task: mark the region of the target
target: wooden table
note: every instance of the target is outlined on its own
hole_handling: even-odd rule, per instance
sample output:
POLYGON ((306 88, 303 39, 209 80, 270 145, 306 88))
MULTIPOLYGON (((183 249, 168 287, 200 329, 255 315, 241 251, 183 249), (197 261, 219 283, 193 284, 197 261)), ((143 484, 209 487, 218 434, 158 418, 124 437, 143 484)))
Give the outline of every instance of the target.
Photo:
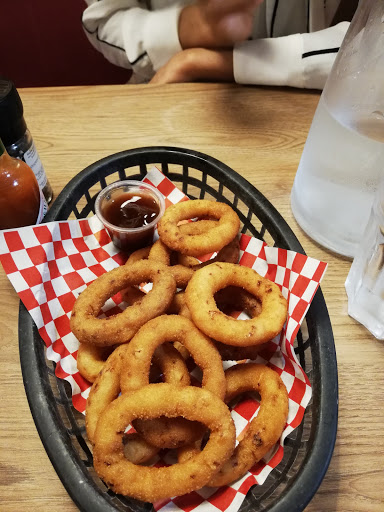
MULTIPOLYGON (((290 211, 290 192, 305 140, 319 97, 318 92, 207 84, 177 85, 166 86, 111 86, 35 89, 20 90, 25 109, 25 116, 56 196, 70 179, 85 167, 104 156, 126 149, 155 145, 174 145, 202 151, 222 161, 241 174, 268 198, 288 222, 309 255, 329 263, 322 287, 333 326, 338 360, 340 396, 338 437, 332 461, 321 487, 307 508, 307 512, 378 512, 384 510, 384 414, 383 391, 384 345, 347 315, 347 302, 344 285, 351 261, 334 255, 312 242, 299 228, 290 211)), ((71 512, 77 510, 57 476, 43 448, 30 413, 23 386, 18 355, 18 298, 2 269, 0 275, 0 336, 2 367, 0 375, 1 414, 0 419, 0 508, 2 512, 36 511, 41 512, 71 512)))

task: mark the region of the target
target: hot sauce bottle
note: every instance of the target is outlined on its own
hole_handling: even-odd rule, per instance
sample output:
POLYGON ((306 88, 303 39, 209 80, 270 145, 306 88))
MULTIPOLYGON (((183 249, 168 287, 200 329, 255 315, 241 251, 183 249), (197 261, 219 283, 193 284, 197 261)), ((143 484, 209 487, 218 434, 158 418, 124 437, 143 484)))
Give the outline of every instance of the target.
POLYGON ((0 229, 16 228, 28 225, 33 225, 41 222, 47 210, 47 204, 40 189, 35 175, 31 168, 23 161, 12 157, 8 154, 0 138, 0 229))
POLYGON ((26 124, 24 117, 24 111, 22 102, 17 90, 13 82, 4 77, 0 77, 0 136, 7 151, 10 156, 16 158, 23 160, 33 171, 37 179, 39 185, 48 204, 52 199, 53 193, 52 188, 49 182, 35 145, 31 134, 26 124))

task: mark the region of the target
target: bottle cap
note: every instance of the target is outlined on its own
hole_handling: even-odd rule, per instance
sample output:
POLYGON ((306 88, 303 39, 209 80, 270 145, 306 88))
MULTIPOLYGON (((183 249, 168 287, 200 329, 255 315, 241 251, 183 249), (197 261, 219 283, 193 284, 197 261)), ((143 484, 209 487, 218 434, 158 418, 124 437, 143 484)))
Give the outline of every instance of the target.
POLYGON ((14 143, 22 137, 26 133, 27 126, 23 116, 23 105, 21 99, 13 82, 4 77, 0 77, 0 137, 6 147, 14 143))

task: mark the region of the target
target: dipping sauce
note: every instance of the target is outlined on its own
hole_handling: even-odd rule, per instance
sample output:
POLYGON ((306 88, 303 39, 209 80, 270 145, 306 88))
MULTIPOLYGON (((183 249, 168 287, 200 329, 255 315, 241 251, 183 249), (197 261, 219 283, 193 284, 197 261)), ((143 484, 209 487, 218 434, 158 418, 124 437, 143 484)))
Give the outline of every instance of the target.
POLYGON ((143 192, 128 192, 122 193, 114 197, 100 209, 104 217, 109 223, 122 228, 139 228, 150 224, 159 214, 160 208, 153 196, 143 192))
POLYGON ((103 189, 96 199, 95 208, 96 214, 107 230, 115 246, 125 252, 130 253, 138 249, 152 244, 156 225, 165 211, 164 196, 154 187, 144 182, 129 180, 114 183, 103 189))

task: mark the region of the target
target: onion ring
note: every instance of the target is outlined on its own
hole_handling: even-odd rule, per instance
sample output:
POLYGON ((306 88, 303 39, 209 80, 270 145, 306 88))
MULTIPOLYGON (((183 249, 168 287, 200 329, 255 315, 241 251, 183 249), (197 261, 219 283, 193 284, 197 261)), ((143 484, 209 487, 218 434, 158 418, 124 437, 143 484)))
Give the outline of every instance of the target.
MULTIPOLYGON (((97 377, 92 386, 86 404, 85 425, 88 438, 91 443, 93 443, 95 430, 99 417, 105 409, 120 393, 120 375, 123 369, 124 355, 128 345, 119 345, 109 357, 105 363, 102 370, 97 377)), ((155 364, 159 366, 167 382, 174 385, 185 386, 190 384, 189 372, 181 355, 176 349, 169 344, 164 344, 158 348, 153 355, 155 364)))
POLYGON ((102 369, 108 357, 114 349, 114 347, 100 347, 95 345, 80 343, 77 354, 77 367, 81 376, 90 382, 93 383, 102 369))
POLYGON ((121 292, 121 294, 123 301, 127 303, 130 306, 140 301, 145 297, 146 293, 135 286, 129 286, 121 292))
POLYGON ((209 481, 230 456, 233 451, 235 442, 235 428, 228 408, 220 399, 205 389, 190 386, 179 388, 164 383, 148 385, 132 393, 121 395, 105 410, 98 423, 95 436, 94 457, 95 470, 108 486, 118 493, 148 502, 155 502, 159 500, 188 493, 201 488, 209 481), (204 449, 192 459, 185 463, 160 468, 134 465, 124 457, 122 438, 127 425, 138 418, 152 419, 163 415, 171 419, 180 416, 203 423, 210 432, 210 437, 204 449))
MULTIPOLYGON (((261 311, 261 303, 252 294, 241 288, 230 286, 220 290, 215 294, 214 298, 220 310, 227 314, 233 311, 243 311, 253 318, 257 317, 261 311)), ((240 361, 248 359, 252 360, 256 359, 260 351, 263 350, 268 342, 264 344, 244 347, 227 345, 218 341, 214 341, 215 345, 219 352, 223 361, 240 361)), ((182 310, 184 313, 187 308, 185 305, 182 310)))
POLYGON ((278 441, 285 426, 288 414, 288 395, 286 387, 277 372, 266 366, 253 363, 234 365, 226 371, 227 389, 225 400, 227 404, 237 395, 244 392, 253 390, 260 393, 261 400, 258 415, 251 421, 249 426, 230 458, 209 483, 209 486, 216 487, 227 485, 241 477, 263 457, 278 441))
POLYGON ((233 311, 243 311, 253 318, 257 317, 261 312, 262 308, 261 301, 256 297, 242 288, 235 286, 229 286, 219 290, 214 296, 215 301, 220 310, 227 314, 233 311))
POLYGON ((223 203, 200 199, 196 200, 184 201, 168 207, 158 224, 158 232, 161 240, 170 248, 175 251, 192 256, 199 256, 220 250, 235 238, 239 231, 240 225, 239 217, 229 205, 223 203), (187 235, 182 233, 182 226, 178 225, 180 221, 195 218, 210 217, 217 219, 217 225, 208 231, 201 234, 187 235))
MULTIPOLYGON (((179 224, 179 229, 183 235, 192 235, 203 234, 217 225, 217 221, 211 220, 200 220, 192 222, 187 222, 179 224)), ((187 267, 192 268, 195 270, 202 264, 197 258, 183 254, 173 251, 172 254, 177 264, 187 267)))
MULTIPOLYGON (((200 423, 191 422, 183 418, 175 418, 170 420, 162 417, 150 420, 140 419, 135 420, 133 425, 138 432, 150 445, 159 448, 177 448, 182 445, 186 444, 202 435, 202 429, 200 423)), ((178 387, 186 386, 190 384, 190 377, 186 366, 181 362, 185 360, 181 351, 177 349, 168 343, 164 343, 156 348, 153 356, 153 360, 156 365, 160 367, 166 382, 178 387)))
POLYGON ((123 437, 124 450, 124 454, 127 459, 134 464, 143 464, 149 461, 155 457, 159 450, 157 447, 154 447, 149 444, 137 433, 131 433, 123 437))
MULTIPOLYGON (((217 221, 211 220, 198 220, 196 221, 183 223, 179 225, 180 232, 184 235, 198 235, 203 234, 213 228, 217 226, 217 221)), ((177 255, 177 263, 187 267, 193 268, 195 270, 202 264, 197 258, 176 252, 175 253, 173 253, 177 255)))
POLYGON ((90 284, 78 297, 73 308, 70 323, 72 331, 77 338, 81 342, 104 346, 124 343, 130 340, 142 325, 150 319, 164 313, 172 301, 176 288, 176 282, 167 267, 153 261, 141 260, 131 265, 117 268, 103 274, 90 284), (121 313, 105 319, 96 318, 105 301, 119 291, 131 285, 137 285, 146 281, 153 281, 153 286, 150 292, 146 294, 140 302, 128 307, 121 313))
POLYGON ((192 317, 186 303, 185 295, 185 291, 180 291, 175 295, 174 300, 171 305, 171 306, 167 312, 169 314, 176 314, 192 320, 192 317))
MULTIPOLYGON (((172 315, 163 315, 148 322, 144 325, 130 342, 125 352, 124 370, 121 374, 121 389, 123 393, 130 392, 145 386, 149 383, 149 372, 152 355, 157 348, 166 342, 178 342, 184 345, 202 371, 203 375, 202 386, 221 398, 225 396, 225 381, 221 358, 213 343, 193 325, 191 321, 184 317, 172 315)), ((161 417, 155 424, 151 422, 150 428, 143 428, 143 422, 137 421, 134 426, 137 431, 151 444, 158 447, 175 448, 193 441, 202 435, 200 426, 180 418, 176 421, 162 421, 161 417)))
POLYGON ((149 253, 151 249, 152 246, 148 246, 138 249, 131 253, 126 262, 125 265, 130 265, 134 263, 139 260, 148 259, 149 253))
MULTIPOLYGON (((214 294, 220 309, 227 308, 232 303, 236 310, 244 310, 252 317, 257 316, 261 310, 261 306, 257 299, 244 290, 236 287, 229 287, 214 294), (223 294, 220 292, 226 292, 223 294)), ((212 339, 223 361, 240 361, 248 359, 256 359, 261 350, 265 349, 268 343, 259 345, 242 347, 243 346, 232 346, 224 344, 212 339)), ((191 314, 186 304, 185 297, 185 292, 178 292, 175 296, 173 301, 167 313, 170 314, 178 314, 192 320, 191 314)), ((174 346, 182 355, 186 361, 190 356, 188 351, 180 342, 175 342, 174 346)))
POLYGON ((188 349, 196 364, 203 372, 202 386, 223 399, 225 395, 226 386, 222 362, 217 350, 211 340, 197 329, 193 323, 185 317, 173 315, 162 315, 147 322, 138 332, 126 347, 124 354, 124 370, 121 374, 121 389, 123 393, 139 389, 149 383, 149 372, 152 356, 157 347, 166 342, 180 342, 188 349))
MULTIPOLYGON (((211 264, 215 262, 219 262, 238 263, 240 254, 240 248, 239 239, 237 236, 225 246, 212 258, 206 261, 201 262, 197 261, 192 261, 196 258, 179 253, 178 259, 178 263, 184 266, 197 270, 201 268, 211 264)), ((217 221, 210 221, 215 223, 217 221)))
MULTIPOLYGON (((285 426, 288 414, 288 395, 286 387, 278 374, 270 368, 264 365, 253 363, 237 364, 226 370, 227 390, 225 402, 229 403, 238 395, 247 391, 256 391, 260 393, 261 400, 257 416, 251 421, 242 438, 229 459, 216 474, 207 485, 211 487, 219 487, 230 484, 245 475, 278 441, 285 426)), ((192 459, 202 450, 197 442, 187 447, 180 448, 178 452, 178 462, 186 462, 192 459)))
POLYGON ((258 274, 254 269, 243 266, 227 263, 214 263, 195 272, 186 289, 186 302, 191 314, 194 323, 200 330, 213 339, 229 345, 238 346, 258 345, 269 341, 281 332, 287 316, 287 302, 281 293, 279 287, 274 283, 258 274), (241 287, 256 297, 261 303, 261 312, 254 318, 246 320, 238 320, 226 315, 218 308, 214 298, 215 294, 221 289, 231 285, 241 287))
MULTIPOLYGON (((91 383, 93 383, 103 367, 105 362, 114 349, 114 346, 109 346, 105 347, 101 346, 93 345, 86 343, 80 343, 77 355, 77 367, 80 374, 91 383)), ((130 286, 121 292, 123 300, 129 304, 127 305, 132 305, 142 299, 146 294, 139 289, 133 286, 130 286)))
MULTIPOLYGON (((176 281, 177 287, 184 290, 192 276, 194 271, 216 261, 225 261, 237 263, 239 258, 240 250, 238 237, 235 237, 229 244, 222 248, 216 256, 210 260, 201 263, 197 258, 172 251, 160 238, 150 248, 148 259, 157 261, 170 267, 170 270, 176 281), (178 263, 172 263, 176 256, 178 263)), ((218 222, 211 220, 201 220, 180 225, 179 228, 183 235, 198 235, 206 233, 211 229, 217 226, 218 222)))
MULTIPOLYGON (((174 265, 177 263, 189 267, 197 266, 201 264, 199 260, 192 256, 188 256, 172 250, 159 239, 153 245, 150 251, 150 258, 154 259, 167 265, 174 265)), ((183 235, 197 235, 206 234, 211 229, 212 229, 218 225, 217 221, 211 220, 200 220, 192 222, 186 222, 178 225, 178 228, 183 235)))
POLYGON ((185 300, 185 292, 183 291, 179 291, 174 295, 173 300, 167 311, 167 314, 179 314, 186 305, 185 300))
POLYGON ((152 260, 157 261, 165 265, 170 266, 171 264, 171 258, 172 250, 167 247, 159 238, 152 246, 150 250, 148 258, 152 260))
POLYGON ((194 270, 188 267, 179 264, 171 265, 172 250, 167 247, 159 238, 153 245, 150 251, 149 255, 148 260, 153 261, 157 261, 165 265, 167 265, 169 270, 175 279, 177 288, 185 289, 194 272, 194 270))
POLYGON ((100 415, 111 402, 116 399, 120 392, 120 376, 121 366, 126 345, 119 345, 109 357, 105 363, 101 371, 98 375, 91 388, 86 402, 85 421, 86 430, 89 441, 93 444, 96 427, 100 415))

